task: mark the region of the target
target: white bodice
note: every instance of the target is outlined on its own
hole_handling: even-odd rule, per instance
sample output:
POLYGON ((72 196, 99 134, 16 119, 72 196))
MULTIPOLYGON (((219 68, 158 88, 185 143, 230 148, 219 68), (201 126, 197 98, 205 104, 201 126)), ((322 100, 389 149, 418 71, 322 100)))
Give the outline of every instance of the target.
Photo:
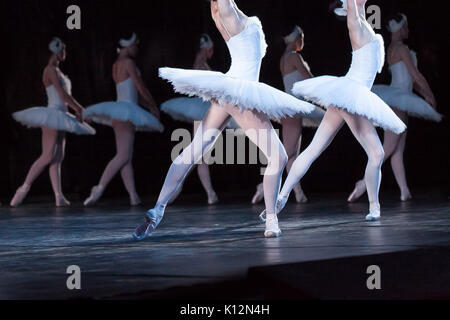
MULTIPOLYGON (((54 85, 53 84, 45 88, 46 90, 47 97, 48 101, 48 107, 51 107, 60 109, 64 111, 67 111, 67 106, 63 99, 62 98, 58 93, 54 85)), ((62 74, 61 73, 59 77, 58 77, 62 87, 64 91, 71 95, 71 83, 70 79, 66 76, 62 74)))
POLYGON ((249 17, 246 26, 242 32, 230 38, 227 44, 231 57, 231 66, 227 74, 230 77, 254 81, 258 81, 261 67, 261 62, 266 53, 267 46, 262 28, 261 23, 257 17, 249 17))
MULTIPOLYGON (((391 86, 397 88, 407 90, 408 92, 412 92, 414 82, 404 62, 400 61, 390 66, 390 70, 392 75, 391 86)), ((411 50, 411 55, 413 59, 415 65, 417 66, 417 57, 415 52, 411 50)))
POLYGON ((138 94, 137 89, 132 79, 128 78, 126 80, 116 84, 117 100, 118 101, 124 101, 131 102, 135 104, 137 103, 138 99, 138 94))
POLYGON ((296 70, 284 76, 283 77, 283 81, 286 93, 292 94, 292 89, 295 83, 301 81, 305 79, 298 70, 296 70))
POLYGON ((352 63, 349 71, 346 76, 348 78, 358 82, 370 89, 373 85, 377 72, 381 72, 384 62, 385 55, 383 38, 378 34, 374 36, 373 40, 361 48, 353 52, 352 63))

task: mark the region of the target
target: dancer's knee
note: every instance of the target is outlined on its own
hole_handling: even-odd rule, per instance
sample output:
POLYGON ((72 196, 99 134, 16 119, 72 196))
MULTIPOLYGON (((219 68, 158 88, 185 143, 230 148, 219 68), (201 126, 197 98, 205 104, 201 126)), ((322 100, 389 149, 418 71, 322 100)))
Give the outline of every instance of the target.
POLYGON ((385 157, 385 153, 382 147, 381 146, 370 152, 369 157, 369 163, 370 163, 377 167, 381 166, 383 162, 385 157))

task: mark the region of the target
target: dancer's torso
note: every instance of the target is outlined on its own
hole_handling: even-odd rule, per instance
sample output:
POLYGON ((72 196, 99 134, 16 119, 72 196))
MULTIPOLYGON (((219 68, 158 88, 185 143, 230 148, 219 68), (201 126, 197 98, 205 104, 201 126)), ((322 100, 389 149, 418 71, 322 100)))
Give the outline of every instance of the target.
POLYGON ((265 55, 267 46, 261 24, 257 17, 248 17, 245 28, 240 33, 232 37, 227 41, 227 45, 230 52, 232 63, 227 75, 231 77, 254 81, 258 81, 262 60, 265 55))
POLYGON ((381 71, 381 69, 384 63, 384 45, 383 38, 379 35, 374 35, 373 39, 365 45, 352 53, 352 61, 350 69, 346 76, 351 79, 358 82, 367 87, 371 88, 374 82, 377 72, 381 71))
MULTIPOLYGON (((67 105, 58 93, 54 85, 52 83, 52 85, 45 87, 48 101, 48 107, 57 108, 63 111, 67 111, 67 105)), ((71 83, 69 78, 63 74, 62 73, 58 73, 58 78, 64 91, 71 95, 71 83)))
POLYGON ((116 84, 117 100, 118 101, 122 101, 131 102, 137 104, 138 98, 138 94, 137 89, 132 79, 130 78, 116 84))
POLYGON ((305 78, 298 70, 296 70, 292 72, 283 76, 283 81, 286 94, 287 93, 292 94, 292 89, 295 83, 306 79, 305 78))
MULTIPOLYGON (((389 68, 392 75, 391 86, 397 88, 405 90, 412 92, 413 88, 413 80, 406 66, 406 64, 402 61, 392 64, 389 68)), ((416 55, 414 51, 410 51, 412 57, 415 64, 417 65, 417 60, 416 55)))

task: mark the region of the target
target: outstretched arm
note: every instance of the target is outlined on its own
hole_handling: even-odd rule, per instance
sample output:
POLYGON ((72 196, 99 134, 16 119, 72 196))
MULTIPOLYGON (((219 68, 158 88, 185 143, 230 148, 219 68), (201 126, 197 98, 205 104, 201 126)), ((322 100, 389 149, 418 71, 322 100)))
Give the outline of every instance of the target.
POLYGON ((409 72, 414 80, 415 88, 419 94, 420 94, 424 97, 426 101, 436 109, 436 101, 434 95, 428 82, 421 72, 420 72, 415 64, 413 59, 409 50, 406 46, 402 46, 399 50, 399 53, 409 72))
POLYGON ((126 68, 129 75, 136 87, 138 91, 145 103, 145 105, 152 114, 159 119, 160 117, 160 113, 157 107, 156 103, 151 94, 145 85, 141 76, 138 74, 136 66, 133 60, 130 59, 126 61, 126 68))
POLYGON ((68 105, 75 113, 79 121, 82 122, 82 115, 83 107, 69 94, 65 91, 61 84, 55 67, 50 67, 46 69, 48 79, 50 80, 52 84, 55 88, 58 94, 64 102, 68 104, 68 105))

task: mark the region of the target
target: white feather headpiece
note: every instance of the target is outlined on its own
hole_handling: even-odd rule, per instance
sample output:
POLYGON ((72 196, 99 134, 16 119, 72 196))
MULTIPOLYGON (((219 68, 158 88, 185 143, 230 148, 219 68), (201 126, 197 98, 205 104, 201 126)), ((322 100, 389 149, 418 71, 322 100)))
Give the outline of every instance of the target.
POLYGON ((294 42, 297 38, 299 36, 303 34, 303 33, 302 29, 298 26, 295 26, 293 31, 288 35, 283 38, 286 44, 294 42))
POLYGON ((394 33, 400 31, 407 22, 407 18, 406 15, 402 14, 399 14, 402 16, 402 20, 399 22, 398 22, 394 19, 390 20, 388 24, 388 30, 392 33, 394 33))
POLYGON ((61 39, 57 37, 55 37, 50 41, 49 46, 49 50, 53 53, 57 54, 61 52, 63 49, 63 43, 61 39))
POLYGON ((210 36, 207 34, 205 33, 201 35, 200 42, 200 48, 203 49, 211 49, 213 46, 214 45, 212 40, 210 36))
POLYGON ((336 8, 334 11, 336 15, 341 16, 347 16, 348 11, 347 10, 347 0, 340 0, 341 2, 342 7, 336 8))
POLYGON ((120 46, 123 48, 131 47, 136 41, 137 40, 137 36, 136 33, 133 33, 130 39, 121 39, 119 42, 120 46))

